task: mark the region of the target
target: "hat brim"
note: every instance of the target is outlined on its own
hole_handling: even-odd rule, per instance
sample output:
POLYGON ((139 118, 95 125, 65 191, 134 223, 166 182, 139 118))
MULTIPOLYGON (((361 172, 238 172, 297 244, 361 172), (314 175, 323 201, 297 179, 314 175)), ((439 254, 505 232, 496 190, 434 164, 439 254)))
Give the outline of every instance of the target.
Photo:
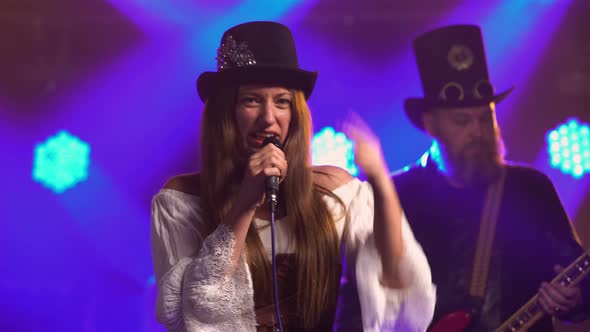
POLYGON ((314 88, 317 77, 317 71, 313 72, 300 69, 277 67, 254 66, 250 67, 243 67, 215 72, 205 72, 200 75, 197 80, 197 91, 203 103, 221 86, 238 86, 246 84, 275 85, 293 89, 297 89, 302 91, 308 100, 314 88))
POLYGON ((501 102, 504 99, 513 91, 514 87, 512 87, 507 90, 490 98, 480 100, 464 101, 451 103, 438 100, 434 100, 422 98, 407 98, 404 103, 404 109, 407 116, 415 127, 421 130, 425 131, 423 124, 422 117, 422 113, 433 108, 448 108, 481 106, 486 105, 492 102, 497 103, 501 102))

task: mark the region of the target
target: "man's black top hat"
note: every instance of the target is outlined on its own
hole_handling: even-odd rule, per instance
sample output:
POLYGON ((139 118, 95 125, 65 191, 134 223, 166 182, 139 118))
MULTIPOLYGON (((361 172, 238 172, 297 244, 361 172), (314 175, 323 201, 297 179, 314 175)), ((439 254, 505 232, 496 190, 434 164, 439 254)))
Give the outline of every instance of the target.
POLYGON ((495 94, 494 88, 489 79, 488 70, 482 35, 479 27, 472 25, 452 25, 430 31, 418 37, 413 44, 417 64, 421 79, 424 92, 424 98, 407 98, 404 103, 405 112, 413 124, 423 130, 422 112, 437 108, 480 106, 493 102, 498 103, 510 93, 513 87, 499 94, 495 94))

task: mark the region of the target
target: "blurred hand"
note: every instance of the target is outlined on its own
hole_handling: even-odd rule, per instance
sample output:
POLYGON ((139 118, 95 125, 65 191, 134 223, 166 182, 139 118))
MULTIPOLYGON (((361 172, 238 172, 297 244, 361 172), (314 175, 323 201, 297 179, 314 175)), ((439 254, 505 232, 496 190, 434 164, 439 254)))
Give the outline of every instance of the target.
POLYGON ((355 163, 360 167, 361 167, 368 178, 374 178, 385 175, 389 178, 389 171, 384 159, 381 145, 379 140, 366 123, 362 120, 360 116, 355 113, 350 113, 348 117, 342 125, 343 130, 346 135, 355 142, 355 163))

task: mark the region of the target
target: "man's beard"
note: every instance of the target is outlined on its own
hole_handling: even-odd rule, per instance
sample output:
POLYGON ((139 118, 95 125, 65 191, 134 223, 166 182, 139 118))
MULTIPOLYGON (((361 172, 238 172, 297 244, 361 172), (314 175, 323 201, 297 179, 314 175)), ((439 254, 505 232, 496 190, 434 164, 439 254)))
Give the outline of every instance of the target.
POLYGON ((456 173, 460 181, 470 186, 484 186, 494 182, 500 174, 501 167, 503 163, 499 142, 486 142, 481 140, 470 143, 461 150, 455 162, 456 173))
POLYGON ((443 152, 444 157, 446 164, 452 168, 453 177, 464 185, 472 187, 477 187, 486 186, 496 181, 500 175, 501 169, 504 164, 504 145, 501 137, 498 131, 493 140, 489 141, 482 139, 475 140, 462 147, 458 152, 452 153, 448 151, 443 152))

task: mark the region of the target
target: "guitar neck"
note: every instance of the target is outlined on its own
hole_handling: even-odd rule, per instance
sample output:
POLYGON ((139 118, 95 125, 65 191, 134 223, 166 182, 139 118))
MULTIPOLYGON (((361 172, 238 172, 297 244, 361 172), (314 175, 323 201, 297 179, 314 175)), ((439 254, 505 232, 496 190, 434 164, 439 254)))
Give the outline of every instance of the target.
MULTIPOLYGON (((529 328, 542 317, 544 313, 537 300, 538 295, 535 295, 513 315, 500 326, 495 332, 518 332, 525 331, 529 328)), ((589 250, 579 257, 551 281, 552 284, 560 284, 566 286, 574 286, 577 284, 590 273, 590 250, 589 250)))

